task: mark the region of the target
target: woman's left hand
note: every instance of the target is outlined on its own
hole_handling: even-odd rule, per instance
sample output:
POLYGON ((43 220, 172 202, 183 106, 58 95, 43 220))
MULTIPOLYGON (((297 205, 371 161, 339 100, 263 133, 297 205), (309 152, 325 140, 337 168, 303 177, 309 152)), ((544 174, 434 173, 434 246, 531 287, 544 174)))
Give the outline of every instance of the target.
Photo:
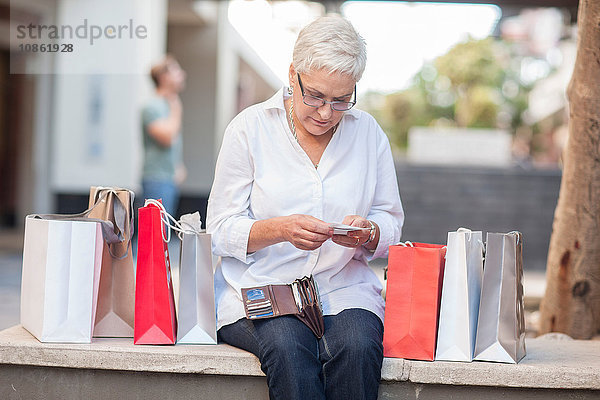
MULTIPOLYGON (((370 230, 358 230, 356 231, 351 231, 346 235, 333 235, 332 241, 338 244, 346 247, 355 248, 359 247, 365 243, 368 239, 370 235, 370 230)), ((359 227, 360 228, 371 228, 371 226, 368 221, 368 220, 358 215, 348 215, 343 219, 342 224, 359 227)))

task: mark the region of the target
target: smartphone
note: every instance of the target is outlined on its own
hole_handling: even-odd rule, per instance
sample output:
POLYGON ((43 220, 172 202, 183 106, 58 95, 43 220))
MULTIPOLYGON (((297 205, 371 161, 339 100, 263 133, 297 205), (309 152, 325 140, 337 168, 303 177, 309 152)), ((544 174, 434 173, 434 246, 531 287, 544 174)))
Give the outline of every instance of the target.
POLYGON ((333 234, 336 235, 348 235, 351 233, 358 231, 370 231, 370 228, 364 228, 347 225, 343 224, 335 223, 330 223, 329 226, 333 228, 333 234))

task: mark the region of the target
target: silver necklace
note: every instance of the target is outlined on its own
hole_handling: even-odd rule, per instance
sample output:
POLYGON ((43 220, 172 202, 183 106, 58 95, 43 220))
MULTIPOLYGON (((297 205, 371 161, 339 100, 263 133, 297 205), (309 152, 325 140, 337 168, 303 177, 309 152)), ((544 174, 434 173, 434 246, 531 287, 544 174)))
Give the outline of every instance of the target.
POLYGON ((295 123, 294 124, 292 113, 293 115, 293 99, 291 99, 291 103, 289 111, 289 114, 290 124, 292 128, 292 132, 295 139, 299 144, 296 132, 295 123))
MULTIPOLYGON (((291 103, 289 113, 290 124, 292 128, 292 133, 294 137, 298 144, 299 144, 299 141, 297 136, 295 124, 293 118, 293 99, 291 99, 291 103)), ((318 168, 319 163, 315 164, 314 163, 315 168, 318 168)))

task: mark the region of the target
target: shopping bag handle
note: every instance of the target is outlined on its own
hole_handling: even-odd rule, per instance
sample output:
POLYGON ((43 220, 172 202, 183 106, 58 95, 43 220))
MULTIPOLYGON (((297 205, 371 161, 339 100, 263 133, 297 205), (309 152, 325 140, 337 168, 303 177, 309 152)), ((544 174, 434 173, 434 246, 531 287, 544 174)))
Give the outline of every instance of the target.
POLYGON ((204 230, 199 230, 189 223, 181 220, 177 221, 174 217, 167 212, 162 203, 154 199, 146 199, 144 206, 151 204, 155 206, 160 209, 161 215, 161 219, 163 222, 164 227, 162 225, 161 230, 163 237, 163 241, 170 242, 171 230, 176 231, 179 239, 183 242, 183 234, 193 234, 197 235, 203 233, 204 230), (164 226, 168 228, 165 234, 164 226))
POLYGON ((126 246, 125 252, 119 256, 114 254, 110 244, 129 242, 132 240, 134 233, 134 218, 133 214, 135 193, 128 189, 99 186, 95 188, 94 199, 94 204, 87 210, 82 213, 87 215, 100 204, 102 200, 112 194, 115 199, 113 203, 113 213, 118 236, 119 240, 115 242, 109 242, 107 241, 109 253, 112 257, 118 260, 124 259, 128 256, 129 246, 126 246), (129 192, 129 197, 130 201, 129 208, 119 197, 116 191, 125 191, 129 192), (127 216, 128 211, 130 215, 129 220, 127 216))
MULTIPOLYGON (((144 204, 144 208, 149 205, 153 205, 159 209, 161 215, 161 219, 163 223, 161 226, 161 232, 163 237, 163 241, 167 243, 170 242, 171 234, 171 230, 175 230, 181 234, 186 232, 181 224, 172 216, 167 212, 164 206, 160 201, 153 199, 146 199, 144 204), (165 234, 165 225, 167 229, 165 234)), ((182 240, 182 235, 178 237, 182 240)))
MULTIPOLYGON (((126 220, 126 212, 120 200, 113 189, 102 188, 103 193, 96 192, 94 196, 95 202, 91 207, 81 213, 71 214, 31 214, 29 217, 37 219, 63 221, 96 222, 100 224, 102 232, 103 240, 107 243, 109 252, 112 257, 116 259, 122 259, 128 256, 128 248, 122 256, 114 255, 110 245, 124 242, 126 240, 123 234, 124 230, 124 224, 118 222, 126 220), (90 218, 89 215, 98 205, 102 200, 108 196, 110 192, 114 193, 118 200, 114 206, 115 221, 117 224, 117 232, 115 232, 115 225, 113 222, 97 218, 90 218)), ((131 240, 132 230, 130 230, 130 234, 127 240, 131 240)), ((132 199, 134 193, 130 191, 132 199)))
MULTIPOLYGON (((455 232, 460 233, 468 233, 469 235, 468 240, 471 240, 472 230, 462 227, 455 232)), ((481 246, 482 254, 482 256, 485 260, 486 252, 486 247, 484 242, 480 239, 477 240, 477 241, 481 246)))
POLYGON ((120 238, 114 231, 114 227, 111 221, 107 221, 96 218, 89 218, 81 213, 76 214, 32 214, 27 217, 37 219, 58 221, 87 222, 96 222, 100 224, 102 232, 103 240, 110 244, 120 242, 120 238))
POLYGON ((110 193, 112 193, 116 199, 113 206, 113 211, 117 228, 124 236, 127 236, 127 240, 131 240, 134 235, 134 203, 135 193, 129 189, 110 187, 105 187, 99 186, 95 188, 94 199, 94 205, 85 212, 91 212, 101 201, 105 197, 110 193), (129 191, 129 198, 130 202, 129 207, 119 198, 117 191, 129 191), (130 216, 129 221, 127 218, 127 210, 129 210, 130 216), (130 223, 126 226, 128 221, 130 223))
POLYGON ((173 228, 178 231, 178 236, 183 242, 183 234, 193 234, 198 235, 206 231, 204 230, 199 230, 187 222, 185 221, 180 221, 182 220, 178 221, 181 228, 181 230, 173 228))
POLYGON ((520 231, 514 230, 510 232, 507 234, 512 234, 516 235, 517 239, 516 244, 520 244, 518 243, 522 241, 522 233, 520 231))
MULTIPOLYGON (((99 200, 91 207, 81 213, 71 214, 31 214, 30 217, 37 219, 61 221, 72 221, 87 222, 91 221, 99 223, 101 225, 103 240, 108 244, 114 244, 124 241, 121 232, 115 233, 113 222, 97 218, 90 218, 88 217, 91 212, 99 203, 99 200)), ((100 200, 107 196, 108 191, 101 196, 100 200)))
POLYGON ((468 233, 469 235, 469 241, 471 238, 472 232, 473 231, 467 228, 461 227, 455 232, 460 233, 468 233))

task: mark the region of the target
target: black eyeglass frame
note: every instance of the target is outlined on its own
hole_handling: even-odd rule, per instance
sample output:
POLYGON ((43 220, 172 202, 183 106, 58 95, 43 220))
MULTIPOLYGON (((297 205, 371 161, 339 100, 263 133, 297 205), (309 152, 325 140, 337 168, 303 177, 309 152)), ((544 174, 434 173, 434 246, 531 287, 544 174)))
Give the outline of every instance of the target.
POLYGON ((345 101, 328 101, 316 96, 308 95, 305 94, 302 82, 299 73, 297 73, 298 82, 300 87, 303 99, 303 103, 310 107, 319 108, 328 103, 334 111, 347 111, 351 109, 356 104, 357 96, 356 87, 356 83, 354 89, 354 101, 347 102, 345 101), (307 97, 317 100, 322 104, 318 105, 308 104, 306 100, 307 97), (343 104, 349 107, 341 109, 336 109, 335 105, 343 104))

